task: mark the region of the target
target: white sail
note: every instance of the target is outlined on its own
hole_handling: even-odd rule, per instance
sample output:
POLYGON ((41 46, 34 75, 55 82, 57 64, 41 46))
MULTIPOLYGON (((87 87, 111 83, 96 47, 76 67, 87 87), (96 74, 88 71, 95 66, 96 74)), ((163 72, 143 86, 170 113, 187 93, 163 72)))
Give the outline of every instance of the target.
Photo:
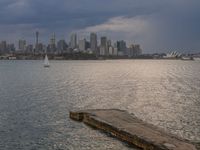
POLYGON ((45 54, 44 67, 49 67, 50 65, 48 60, 48 56, 46 55, 45 54))

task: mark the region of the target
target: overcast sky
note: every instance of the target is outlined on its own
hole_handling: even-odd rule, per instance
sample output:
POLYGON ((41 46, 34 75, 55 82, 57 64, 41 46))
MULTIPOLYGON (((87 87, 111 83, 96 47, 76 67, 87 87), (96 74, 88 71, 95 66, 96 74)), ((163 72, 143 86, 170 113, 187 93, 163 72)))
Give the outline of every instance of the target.
POLYGON ((36 29, 40 32, 40 41, 47 43, 53 32, 55 32, 57 39, 64 39, 68 40, 71 33, 76 32, 80 34, 79 38, 88 37, 90 32, 97 32, 99 36, 104 35, 115 41, 123 39, 127 41, 128 44, 133 43, 140 43, 145 52, 166 52, 176 50, 180 52, 200 52, 200 0, 0 0, 0 41, 5 40, 16 43, 18 39, 23 38, 27 39, 28 43, 34 43, 35 39, 34 38, 36 29))

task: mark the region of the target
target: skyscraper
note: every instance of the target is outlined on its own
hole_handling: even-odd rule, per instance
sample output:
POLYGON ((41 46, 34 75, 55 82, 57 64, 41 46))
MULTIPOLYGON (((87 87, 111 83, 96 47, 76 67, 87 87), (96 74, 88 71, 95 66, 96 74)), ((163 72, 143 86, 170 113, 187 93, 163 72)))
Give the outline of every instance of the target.
POLYGON ((112 46, 112 41, 111 40, 107 40, 107 45, 108 47, 112 46))
POLYGON ((51 40, 50 38, 50 43, 51 45, 55 45, 56 44, 55 33, 53 33, 51 40))
POLYGON ((6 52, 7 50, 7 42, 6 41, 2 41, 0 44, 0 51, 2 52, 6 52))
POLYGON ((26 49, 26 40, 19 40, 18 47, 20 51, 25 51, 26 49))
POLYGON ((130 46, 128 50, 129 50, 129 55, 127 56, 131 57, 135 57, 138 56, 142 54, 142 49, 141 49, 139 44, 134 44, 136 45, 133 44, 131 45, 130 46))
POLYGON ((73 49, 77 48, 77 36, 74 32, 71 36, 70 41, 70 47, 73 49))
POLYGON ((59 40, 57 43, 57 49, 58 53, 63 53, 66 49, 67 51, 67 45, 65 41, 66 40, 59 40))
POLYGON ((107 41, 107 37, 101 37, 101 41, 100 50, 100 55, 102 55, 107 56, 108 54, 108 50, 107 41))
POLYGON ((9 52, 14 52, 15 50, 15 45, 13 44, 7 44, 8 53, 9 52))
POLYGON ((101 46, 106 47, 107 45, 107 37, 101 37, 101 46))
POLYGON ((79 50, 81 51, 85 51, 86 49, 86 39, 82 39, 84 40, 79 40, 79 50))
POLYGON ((36 38, 35 51, 38 52, 38 48, 39 38, 39 33, 40 32, 36 31, 36 38))
POLYGON ((31 44, 29 45, 27 45, 26 48, 26 52, 28 53, 32 53, 33 51, 33 45, 31 44))
POLYGON ((122 56, 126 55, 126 51, 127 47, 126 46, 126 42, 123 40, 119 41, 117 41, 117 43, 118 55, 122 56))
POLYGON ((94 51, 92 52, 96 54, 97 52, 97 34, 95 33, 91 33, 90 36, 90 47, 91 51, 94 51))
POLYGON ((49 49, 50 47, 50 52, 53 53, 56 51, 56 41, 55 32, 52 36, 51 40, 50 38, 50 42, 49 49))

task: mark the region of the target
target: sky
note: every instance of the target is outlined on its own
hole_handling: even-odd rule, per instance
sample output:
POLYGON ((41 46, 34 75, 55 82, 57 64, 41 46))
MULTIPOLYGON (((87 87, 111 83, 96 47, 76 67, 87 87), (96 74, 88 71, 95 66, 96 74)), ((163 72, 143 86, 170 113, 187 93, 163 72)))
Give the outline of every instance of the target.
POLYGON ((35 32, 39 30, 41 42, 48 43, 51 36, 55 31, 57 40, 62 39, 69 40, 70 34, 75 32, 79 35, 79 39, 85 38, 89 38, 89 32, 96 32, 98 35, 98 39, 101 36, 106 36, 114 41, 119 40, 123 40, 127 41, 127 45, 134 43, 140 44, 145 53, 164 52, 176 51, 181 52, 200 52, 200 0, 45 0, 0 0, 0 41, 5 40, 14 43, 23 38, 27 40, 28 43, 34 43, 35 39, 35 32))

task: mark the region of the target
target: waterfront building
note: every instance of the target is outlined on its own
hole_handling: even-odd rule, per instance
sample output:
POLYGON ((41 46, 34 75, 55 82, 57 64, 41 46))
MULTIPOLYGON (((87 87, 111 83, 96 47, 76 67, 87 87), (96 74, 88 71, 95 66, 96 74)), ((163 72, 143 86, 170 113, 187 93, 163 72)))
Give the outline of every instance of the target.
POLYGON ((39 53, 44 53, 44 45, 42 43, 38 43, 38 44, 37 48, 39 53))
POLYGON ((27 53, 32 53, 34 49, 32 44, 28 44, 30 45, 27 45, 26 50, 27 53))
POLYGON ((114 44, 114 56, 118 56, 118 52, 117 43, 116 41, 114 44))
POLYGON ((59 40, 57 43, 57 49, 58 53, 62 53, 67 50, 68 45, 67 44, 65 41, 66 40, 59 40))
POLYGON ((137 57, 138 56, 142 54, 142 50, 139 44, 135 44, 135 49, 137 57))
POLYGON ((95 33, 91 33, 90 36, 90 47, 91 51, 94 51, 92 52, 96 54, 97 52, 97 34, 95 33))
POLYGON ((101 37, 101 46, 103 47, 107 47, 107 37, 101 37))
POLYGON ((126 46, 126 42, 123 40, 119 41, 117 41, 116 44, 116 46, 118 50, 118 54, 119 56, 123 56, 126 55, 126 51, 127 47, 126 46))
POLYGON ((86 39, 81 39, 83 40, 79 40, 79 50, 81 51, 85 51, 86 49, 86 39))
POLYGON ((34 52, 38 52, 39 50, 38 51, 39 38, 39 33, 40 32, 36 31, 36 37, 35 50, 34 52))
MULTIPOLYGON (((90 48, 91 46, 90 42, 86 40, 86 50, 92 51, 91 50, 90 48)), ((94 53, 93 50, 92 53, 94 53)))
POLYGON ((7 51, 7 42, 6 41, 2 41, 0 44, 0 52, 2 53, 6 53, 7 51))
POLYGON ((141 49, 139 44, 134 44, 130 45, 130 47, 128 49, 128 56, 131 57, 136 57, 142 54, 142 49, 141 49))
POLYGON ((112 56, 114 55, 114 47, 110 46, 109 49, 109 55, 112 56))
POLYGON ((111 40, 107 40, 107 47, 110 48, 108 47, 112 46, 112 41, 111 40))
POLYGON ((100 47, 100 56, 105 56, 105 48, 101 46, 100 47))
POLYGON ((100 55, 104 56, 108 56, 108 48, 107 41, 107 37, 101 37, 101 41, 100 50, 100 55))
POLYGON ((40 43, 44 46, 41 47, 43 47, 43 51, 42 52, 46 54, 48 51, 48 45, 47 45, 40 43))
POLYGON ((21 50, 23 53, 26 49, 26 40, 19 40, 18 44, 18 48, 20 52, 21 50))
POLYGON ((56 40, 55 33, 54 33, 51 38, 50 40, 50 44, 48 46, 48 52, 53 53, 57 52, 56 51, 56 40))
POLYGON ((70 38, 70 47, 73 49, 77 48, 77 34, 75 33, 73 33, 70 38))
POLYGON ((118 55, 118 48, 116 47, 114 47, 114 50, 113 55, 116 56, 118 55))
POLYGON ((7 48, 8 52, 15 52, 15 45, 13 44, 7 44, 7 48))

